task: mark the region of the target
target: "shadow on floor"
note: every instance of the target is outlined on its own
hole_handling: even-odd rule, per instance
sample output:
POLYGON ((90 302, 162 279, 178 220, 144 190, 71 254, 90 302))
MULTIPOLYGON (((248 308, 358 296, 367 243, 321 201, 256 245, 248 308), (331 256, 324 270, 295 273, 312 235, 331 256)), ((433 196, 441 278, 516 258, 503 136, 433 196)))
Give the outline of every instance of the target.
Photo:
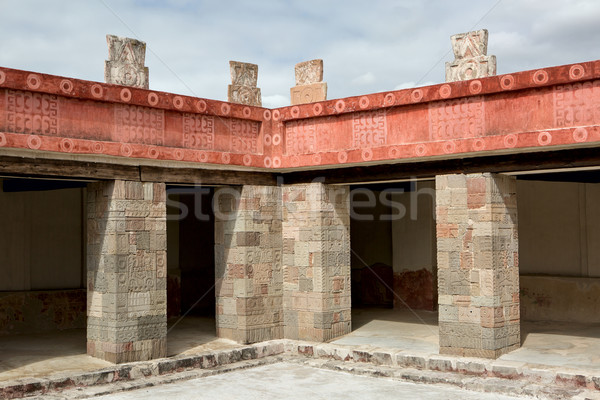
POLYGON ((73 330, 55 331, 43 333, 16 335, 0 337, 0 381, 16 379, 27 377, 37 377, 49 375, 57 372, 80 371, 89 371, 99 369, 111 365, 111 363, 91 357, 86 354, 86 329, 71 329, 73 330))
MULTIPOLYGON (((68 330, 24 335, 0 336, 0 382, 28 377, 41 377, 60 372, 78 371, 82 372, 100 369, 112 365, 111 363, 86 355, 86 329, 81 329, 68 330)), ((232 348, 238 346, 235 342, 225 339, 216 338, 215 325, 215 319, 208 317, 187 317, 180 320, 173 319, 168 322, 167 347, 168 356, 183 354, 191 354, 204 351, 232 348)))

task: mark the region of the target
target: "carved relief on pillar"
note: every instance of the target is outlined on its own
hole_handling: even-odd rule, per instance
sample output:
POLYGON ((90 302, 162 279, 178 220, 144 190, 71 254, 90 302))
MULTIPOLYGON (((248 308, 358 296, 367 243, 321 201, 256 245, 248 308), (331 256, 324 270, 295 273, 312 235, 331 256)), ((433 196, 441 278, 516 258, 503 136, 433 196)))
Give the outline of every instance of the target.
POLYGON ((496 75, 496 57, 487 55, 488 32, 485 28, 481 30, 458 34, 451 36, 452 46, 455 58, 453 62, 446 62, 446 81, 450 82, 466 80, 479 78, 496 75))
POLYGON ((260 88, 257 88, 258 69, 258 65, 254 64, 234 61, 230 61, 230 70, 232 83, 228 88, 228 101, 234 103, 255 106, 262 106, 261 95, 260 88))
POLYGON ((308 103, 327 100, 327 84, 323 82, 323 60, 319 59, 298 63, 295 67, 295 72, 296 86, 290 89, 291 99, 291 103, 292 105, 308 103))
POLYGON ((146 44, 139 40, 111 35, 106 35, 109 52, 109 58, 105 63, 105 81, 109 83, 147 89, 149 88, 149 73, 148 68, 144 66, 145 58, 146 44))

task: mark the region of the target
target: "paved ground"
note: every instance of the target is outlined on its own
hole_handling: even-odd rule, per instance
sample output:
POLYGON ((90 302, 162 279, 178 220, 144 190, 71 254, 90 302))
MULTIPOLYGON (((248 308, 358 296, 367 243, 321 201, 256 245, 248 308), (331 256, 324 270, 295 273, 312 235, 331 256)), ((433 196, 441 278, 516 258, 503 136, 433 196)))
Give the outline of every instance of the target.
MULTIPOLYGON (((82 372, 96 370, 111 366, 114 364, 86 355, 86 333, 84 329, 75 329, 36 334, 20 335, 0 337, 0 382, 13 380, 28 377, 42 377, 59 372, 82 372)), ((188 317, 174 325, 178 320, 169 321, 168 346, 168 355, 189 354, 238 347, 238 343, 225 339, 216 338, 214 318, 188 317)))
MULTIPOLYGON (((515 361, 525 363, 595 370, 600 372, 600 324, 589 324, 558 322, 534 322, 522 321, 521 326, 522 347, 508 354, 501 356, 499 360, 515 361)), ((353 325, 353 332, 332 342, 341 345, 389 348, 416 351, 429 354, 437 354, 439 350, 437 312, 379 309, 356 309, 352 311, 353 325)))
POLYGON ((353 375, 348 373, 331 371, 288 362, 274 364, 181 382, 149 388, 97 397, 93 399, 136 400, 141 398, 145 400, 160 399, 237 399, 242 400, 283 399, 322 400, 407 399, 440 400, 499 400, 522 399, 524 397, 514 397, 463 390, 449 386, 418 384, 404 382, 387 378, 379 378, 353 375))
POLYGON ((358 346, 363 345, 384 348, 408 349, 429 354, 438 353, 439 349, 437 312, 379 309, 354 309, 352 313, 352 322, 353 330, 350 334, 333 341, 333 344, 358 346))
MULTIPOLYGON (((80 372, 101 369, 112 364, 85 355, 85 330, 71 330, 41 334, 0 337, 0 382, 29 377, 40 377, 59 372, 80 372)), ((586 369, 596 371, 600 370, 600 324, 542 323, 522 322, 523 347, 499 358, 503 360, 545 365, 586 369)), ((381 348, 396 349, 428 354, 438 354, 438 336, 437 313, 420 311, 414 314, 409 311, 382 309, 358 309, 353 311, 353 332, 332 342, 336 344, 370 348, 381 348)), ((186 318, 168 332, 168 356, 179 354, 194 354, 199 352, 232 348, 237 346, 234 342, 215 337, 214 318, 186 318)))

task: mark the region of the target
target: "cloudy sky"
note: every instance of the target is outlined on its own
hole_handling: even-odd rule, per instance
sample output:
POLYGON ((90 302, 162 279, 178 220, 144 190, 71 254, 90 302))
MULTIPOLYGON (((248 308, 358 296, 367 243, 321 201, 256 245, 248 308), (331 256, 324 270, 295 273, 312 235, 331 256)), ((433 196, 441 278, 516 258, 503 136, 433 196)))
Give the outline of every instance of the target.
POLYGON ((596 0, 354 0, 226 1, 156 0, 0 0, 0 66, 98 81, 103 81, 104 61, 107 57, 106 33, 135 37, 148 43, 146 64, 150 69, 150 89, 222 100, 226 100, 227 86, 230 82, 228 60, 237 60, 259 64, 259 82, 265 107, 289 105, 289 88, 294 85, 294 66, 297 62, 317 58, 323 58, 329 99, 442 82, 444 78, 444 62, 453 60, 449 38, 452 34, 483 28, 490 30, 489 53, 498 56, 498 74, 528 69, 600 59, 600 1, 596 0))

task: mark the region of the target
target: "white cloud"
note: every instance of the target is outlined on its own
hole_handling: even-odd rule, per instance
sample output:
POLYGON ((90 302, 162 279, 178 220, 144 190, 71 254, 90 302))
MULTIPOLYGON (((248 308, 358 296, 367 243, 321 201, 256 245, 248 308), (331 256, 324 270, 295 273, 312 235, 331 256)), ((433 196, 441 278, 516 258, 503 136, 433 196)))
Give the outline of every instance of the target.
POLYGON ((411 81, 409 82, 405 82, 395 86, 393 89, 396 90, 400 90, 405 89, 412 88, 416 87, 416 82, 411 81))
POLYGON ((416 82, 404 82, 395 86, 392 90, 397 90, 408 89, 418 87, 426 86, 435 84, 438 82, 426 81, 427 82, 417 84, 416 82))
POLYGON ((278 94, 274 95, 263 96, 262 101, 263 107, 270 108, 276 108, 290 105, 290 98, 291 97, 278 94))
POLYGON ((356 85, 367 85, 374 82, 375 80, 375 76, 372 72, 368 72, 366 73, 356 77, 352 80, 352 83, 356 85))

